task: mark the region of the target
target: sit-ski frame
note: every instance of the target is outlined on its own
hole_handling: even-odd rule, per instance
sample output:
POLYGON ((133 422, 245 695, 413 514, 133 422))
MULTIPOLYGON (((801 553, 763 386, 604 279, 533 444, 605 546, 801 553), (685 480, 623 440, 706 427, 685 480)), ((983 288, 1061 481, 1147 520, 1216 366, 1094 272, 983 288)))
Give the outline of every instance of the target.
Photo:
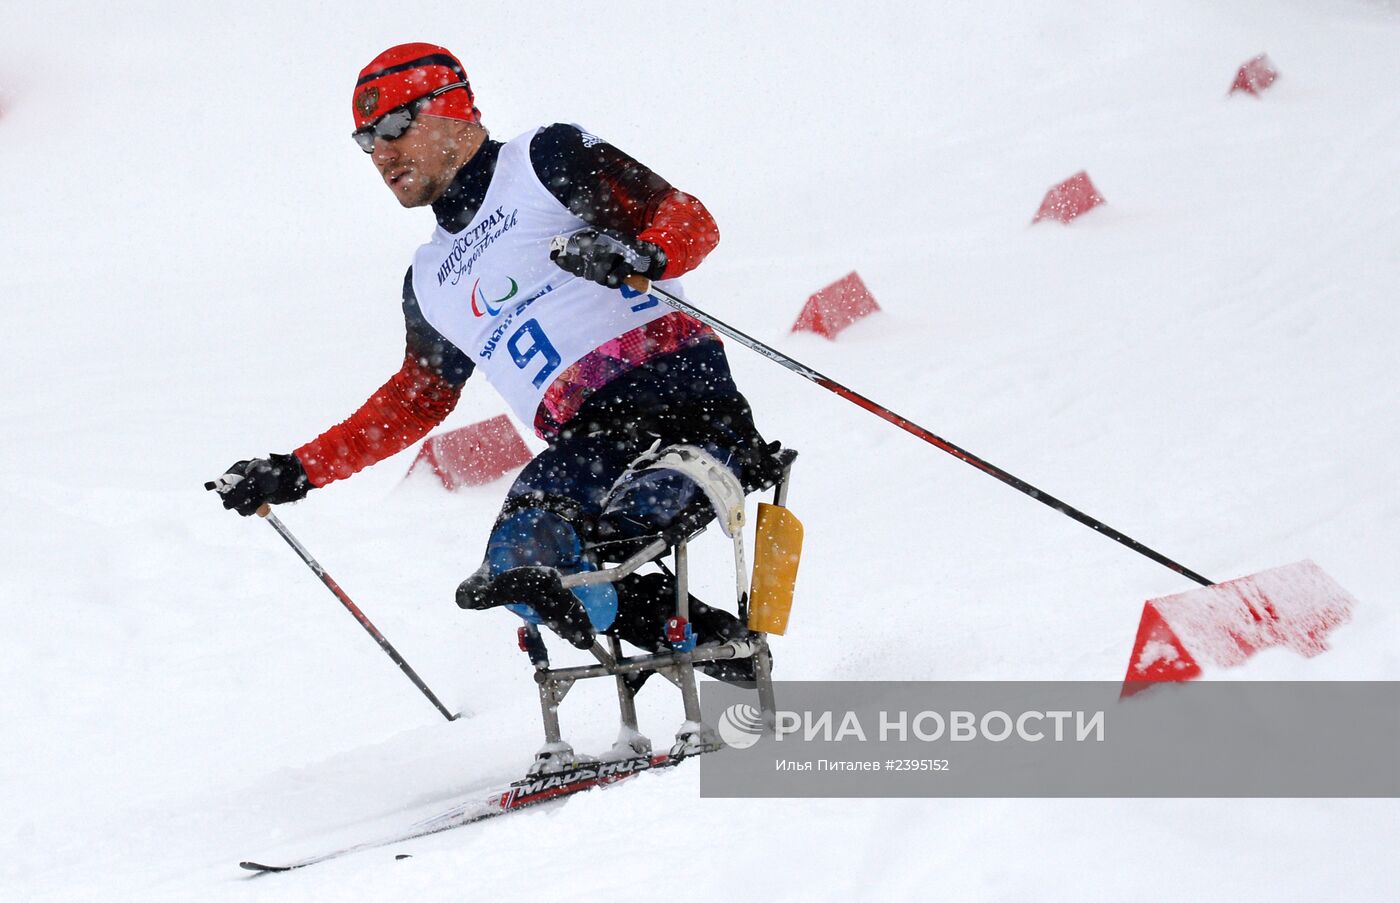
MULTIPOLYGON (((775 699, 771 673, 772 661, 766 635, 755 630, 749 639, 703 643, 691 649, 624 657, 618 636, 609 636, 607 649, 596 639, 589 651, 598 664, 560 668, 552 668, 538 625, 528 624, 520 628, 520 645, 534 664, 546 740, 531 768, 530 774, 552 773, 574 767, 580 760, 562 737, 557 708, 578 680, 612 676, 616 681, 621 723, 618 741, 610 754, 625 757, 651 754, 651 742, 638 729, 635 698, 646 673, 657 673, 680 688, 685 718, 669 754, 678 758, 715 750, 723 745, 715 729, 703 722, 695 672, 695 664, 722 660, 750 658, 753 662, 760 712, 764 723, 771 726, 775 717, 775 699)), ((705 530, 705 526, 686 535, 658 537, 614 567, 563 576, 564 588, 616 582, 670 552, 676 584, 675 613, 683 625, 689 623, 688 542, 705 530)), ((739 619, 748 624, 748 579, 744 566, 742 530, 735 538, 736 599, 739 619)), ((773 505, 785 507, 790 474, 796 452, 786 448, 776 455, 782 471, 773 485, 773 505)), ((716 517, 723 519, 727 512, 716 510, 716 517)))

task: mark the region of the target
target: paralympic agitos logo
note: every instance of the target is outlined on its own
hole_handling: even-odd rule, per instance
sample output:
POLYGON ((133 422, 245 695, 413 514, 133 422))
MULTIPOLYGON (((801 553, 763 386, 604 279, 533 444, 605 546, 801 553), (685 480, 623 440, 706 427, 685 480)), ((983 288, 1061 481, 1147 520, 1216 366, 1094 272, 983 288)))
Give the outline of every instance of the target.
POLYGON ((473 285, 471 293, 471 307, 473 315, 478 318, 485 316, 496 317, 501 311, 503 305, 518 293, 518 284, 515 279, 508 277, 510 285, 508 292, 500 298, 489 299, 481 289, 481 278, 477 279, 473 285))

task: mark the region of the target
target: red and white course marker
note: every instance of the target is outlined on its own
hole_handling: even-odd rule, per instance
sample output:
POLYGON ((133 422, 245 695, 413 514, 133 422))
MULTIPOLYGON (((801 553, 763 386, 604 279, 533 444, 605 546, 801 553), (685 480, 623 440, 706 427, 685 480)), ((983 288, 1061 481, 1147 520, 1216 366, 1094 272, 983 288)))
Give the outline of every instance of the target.
POLYGON ((1349 620, 1357 601, 1312 561, 1304 561, 1226 582, 1146 602, 1125 677, 1123 695, 1129 696, 1154 682, 1190 680, 1200 676, 1206 668, 1228 668, 1243 664, 1251 655, 1264 648, 1284 646, 1309 659, 1327 650, 1326 636, 1336 626, 1349 620))
POLYGON ((485 421, 430 437, 423 444, 407 475, 412 475, 421 465, 430 468, 448 490, 488 483, 525 464, 532 458, 532 454, 506 415, 499 415, 485 421))
POLYGON ((1092 209, 1107 202, 1090 180, 1086 171, 1081 171, 1051 188, 1046 194, 1038 211, 1033 219, 1032 224, 1037 223, 1045 219, 1055 219, 1062 223, 1068 223, 1092 209))
POLYGON ((1242 92, 1257 96, 1270 87, 1280 74, 1266 54, 1260 54, 1240 66, 1228 94, 1242 92))
POLYGON ((881 309, 857 273, 853 272, 809 297, 791 331, 811 331, 830 339, 855 322, 881 309))

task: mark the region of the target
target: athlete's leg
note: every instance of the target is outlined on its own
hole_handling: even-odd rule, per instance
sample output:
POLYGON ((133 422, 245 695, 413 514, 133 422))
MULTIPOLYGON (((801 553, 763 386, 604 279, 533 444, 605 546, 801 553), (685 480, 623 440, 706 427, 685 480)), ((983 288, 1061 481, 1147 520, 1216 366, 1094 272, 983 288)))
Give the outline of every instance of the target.
MULTIPOLYGON (((684 444, 700 447, 731 469, 747 489, 765 484, 775 477, 772 452, 755 427, 748 402, 734 384, 722 345, 714 342, 661 358, 639 371, 626 375, 579 412, 600 420, 609 418, 614 411, 633 410, 630 428, 643 435, 639 446, 684 444)), ((708 512, 708 500, 690 478, 676 471, 653 470, 629 476, 611 493, 597 528, 607 538, 634 536, 666 528, 682 517, 692 524, 691 514, 697 507, 708 512)), ((618 583, 619 611, 611 632, 649 652, 665 649, 664 622, 675 610, 675 583, 668 575, 651 574, 631 576, 618 583)), ((730 613, 690 597, 691 622, 700 642, 723 641, 749 635, 744 623, 730 613)), ((713 676, 740 681, 752 680, 752 660, 736 660, 732 663, 715 663, 713 676)))
MULTIPOLYGON (((667 651, 664 623, 675 611, 675 578, 669 574, 654 574, 642 575, 632 574, 617 583, 618 607, 616 620, 607 632, 649 652, 667 651)), ((722 642, 749 637, 751 633, 739 619, 729 612, 708 605, 691 594, 688 602, 689 618, 697 643, 722 642)), ((715 678, 744 685, 754 680, 753 659, 733 659, 701 664, 701 670, 715 678)))
MULTIPOLYGON (((593 630, 607 629, 617 613, 617 591, 608 584, 567 593, 558 586, 557 575, 596 569, 587 547, 600 531, 599 519, 607 505, 613 509, 606 522, 607 539, 649 533, 666 528, 691 502, 702 501, 693 482, 674 472, 651 471, 636 483, 610 493, 631 462, 652 445, 692 444, 706 449, 740 476, 745 486, 758 485, 771 456, 753 424, 748 404, 734 385, 722 345, 716 340, 653 359, 600 388, 578 412, 558 439, 526 467, 511 490, 493 529, 483 567, 458 589, 458 604, 471 609, 507 604, 528 620, 543 620, 581 646, 591 639, 571 601, 576 597, 588 613, 586 620, 593 630)), ((653 612, 663 612, 672 601, 661 594, 644 593, 653 612)))
POLYGON ((558 576, 596 569, 597 564, 586 551, 592 528, 608 490, 635 454, 634 444, 626 437, 594 436, 566 433, 528 464, 512 486, 491 531, 482 567, 458 588, 457 601, 463 608, 483 608, 506 605, 531 623, 547 623, 578 645, 587 645, 593 631, 608 628, 616 615, 617 592, 608 584, 565 591, 558 584, 558 576))

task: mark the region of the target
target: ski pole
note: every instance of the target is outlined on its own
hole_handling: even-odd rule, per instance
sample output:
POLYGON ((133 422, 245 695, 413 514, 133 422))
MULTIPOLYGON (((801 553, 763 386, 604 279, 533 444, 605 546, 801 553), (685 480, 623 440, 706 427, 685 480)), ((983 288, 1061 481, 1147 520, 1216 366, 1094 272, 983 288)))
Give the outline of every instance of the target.
POLYGON ((455 720, 458 716, 448 710, 392 645, 339 586, 336 582, 296 539, 268 506, 264 505, 258 512, 283 538, 373 638, 384 651, 400 668, 403 672, 449 722, 455 720))
POLYGON ((697 308, 686 301, 656 286, 644 277, 632 275, 624 280, 629 287, 644 294, 650 292, 674 307, 780 365, 876 415, 1076 521, 1152 560, 1204 586, 1214 585, 1212 581, 1000 468, 938 436, 927 429, 808 367, 697 308))
MULTIPOLYGON (((300 543, 270 509, 269 505, 263 504, 256 513, 266 520, 319 578, 403 672, 449 722, 458 718, 448 710, 392 645, 324 569, 300 543)), ((216 489, 216 483, 206 483, 206 489, 216 489)))

